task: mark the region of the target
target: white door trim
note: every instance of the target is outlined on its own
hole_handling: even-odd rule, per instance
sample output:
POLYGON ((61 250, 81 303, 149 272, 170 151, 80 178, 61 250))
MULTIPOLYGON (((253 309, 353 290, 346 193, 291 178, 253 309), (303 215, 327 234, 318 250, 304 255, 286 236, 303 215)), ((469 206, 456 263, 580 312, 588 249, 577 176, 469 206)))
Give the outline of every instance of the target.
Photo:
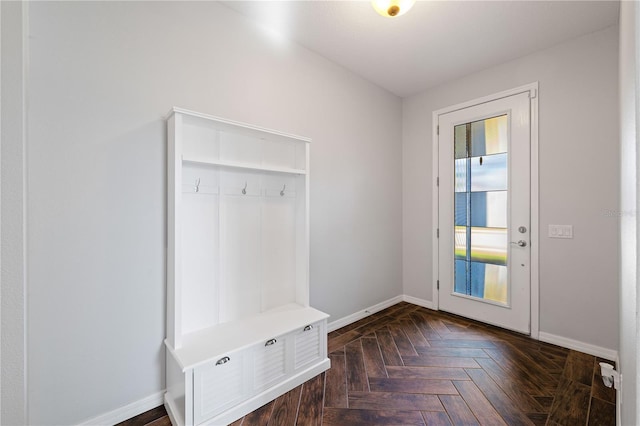
POLYGON ((439 157, 438 142, 438 128, 439 116, 448 113, 476 105, 523 93, 529 93, 531 103, 530 132, 531 189, 530 193, 531 217, 530 231, 531 243, 531 251, 530 316, 530 336, 535 339, 539 339, 539 201, 538 144, 538 81, 529 84, 437 110, 432 113, 432 168, 433 172, 432 181, 432 216, 433 220, 432 257, 433 272, 432 281, 433 306, 435 310, 439 310, 439 294, 438 290, 439 268, 439 253, 437 231, 439 224, 439 214, 438 179, 439 175, 438 162, 439 157))

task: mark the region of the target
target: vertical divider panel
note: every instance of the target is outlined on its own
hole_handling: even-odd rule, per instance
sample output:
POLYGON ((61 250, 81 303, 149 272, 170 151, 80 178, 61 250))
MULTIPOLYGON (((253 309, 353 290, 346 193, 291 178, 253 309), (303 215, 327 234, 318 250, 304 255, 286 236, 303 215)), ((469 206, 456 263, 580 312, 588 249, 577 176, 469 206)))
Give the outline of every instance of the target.
POLYGON ((184 179, 189 184, 183 184, 182 203, 182 214, 183 218, 182 233, 182 264, 183 270, 182 313, 183 333, 188 333, 219 324, 219 277, 218 269, 219 247, 219 213, 218 170, 213 168, 197 165, 184 165, 183 170, 184 179), (194 181, 200 182, 198 192, 195 192, 194 181))
POLYGON ((177 348, 181 346, 182 331, 180 326, 182 301, 180 295, 180 284, 181 268, 180 251, 175 248, 180 241, 178 237, 181 233, 180 201, 181 197, 181 190, 178 183, 182 181, 181 174, 182 161, 180 157, 182 138, 182 115, 172 115, 168 121, 168 136, 167 177, 167 219, 168 223, 167 242, 168 251, 167 260, 167 340, 172 347, 177 348))
POLYGON ((296 301, 296 198, 297 194, 293 177, 281 174, 268 174, 263 176, 262 216, 261 231, 262 239, 262 310, 266 311, 296 301))
POLYGON ((260 278, 261 238, 261 215, 259 179, 255 173, 238 173, 221 171, 220 222, 220 323, 232 321, 258 314, 261 310, 260 278), (241 193, 244 188, 246 193, 241 193))
POLYGON ((309 306, 310 301, 309 290, 309 253, 310 249, 309 244, 310 239, 309 230, 309 199, 308 195, 309 191, 309 165, 310 145, 305 143, 298 146, 296 153, 296 161, 303 162, 306 174, 295 177, 295 185, 297 193, 296 200, 296 259, 295 263, 296 271, 296 302, 304 307, 309 306))

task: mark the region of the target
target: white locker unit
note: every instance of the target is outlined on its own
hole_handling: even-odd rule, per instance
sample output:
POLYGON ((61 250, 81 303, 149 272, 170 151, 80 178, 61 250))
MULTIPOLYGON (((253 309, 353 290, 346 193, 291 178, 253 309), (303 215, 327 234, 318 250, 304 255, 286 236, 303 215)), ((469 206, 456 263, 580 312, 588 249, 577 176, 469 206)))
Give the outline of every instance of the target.
POLYGON ((166 407, 173 425, 227 425, 329 368, 327 353, 327 314, 309 307, 309 139, 175 108, 168 115, 168 218, 166 375, 167 379, 166 407))

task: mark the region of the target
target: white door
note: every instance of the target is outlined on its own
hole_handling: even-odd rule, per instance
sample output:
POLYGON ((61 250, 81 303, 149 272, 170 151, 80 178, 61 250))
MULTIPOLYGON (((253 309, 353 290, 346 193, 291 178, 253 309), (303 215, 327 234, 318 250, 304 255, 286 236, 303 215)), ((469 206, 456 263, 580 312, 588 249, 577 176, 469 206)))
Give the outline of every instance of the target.
POLYGON ((530 199, 531 166, 530 159, 530 94, 525 92, 438 115, 439 134, 438 139, 438 255, 439 309, 523 333, 530 333, 531 212, 530 199))

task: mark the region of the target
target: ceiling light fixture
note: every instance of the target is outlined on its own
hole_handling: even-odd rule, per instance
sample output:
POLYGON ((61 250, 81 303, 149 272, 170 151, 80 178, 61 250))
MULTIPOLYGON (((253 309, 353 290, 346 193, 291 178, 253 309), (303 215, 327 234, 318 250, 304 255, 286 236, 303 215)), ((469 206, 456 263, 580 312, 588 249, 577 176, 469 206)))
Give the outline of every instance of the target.
POLYGON ((396 17, 402 15, 411 9, 414 4, 416 0, 372 0, 372 4, 374 9, 382 16, 391 18, 396 17))

